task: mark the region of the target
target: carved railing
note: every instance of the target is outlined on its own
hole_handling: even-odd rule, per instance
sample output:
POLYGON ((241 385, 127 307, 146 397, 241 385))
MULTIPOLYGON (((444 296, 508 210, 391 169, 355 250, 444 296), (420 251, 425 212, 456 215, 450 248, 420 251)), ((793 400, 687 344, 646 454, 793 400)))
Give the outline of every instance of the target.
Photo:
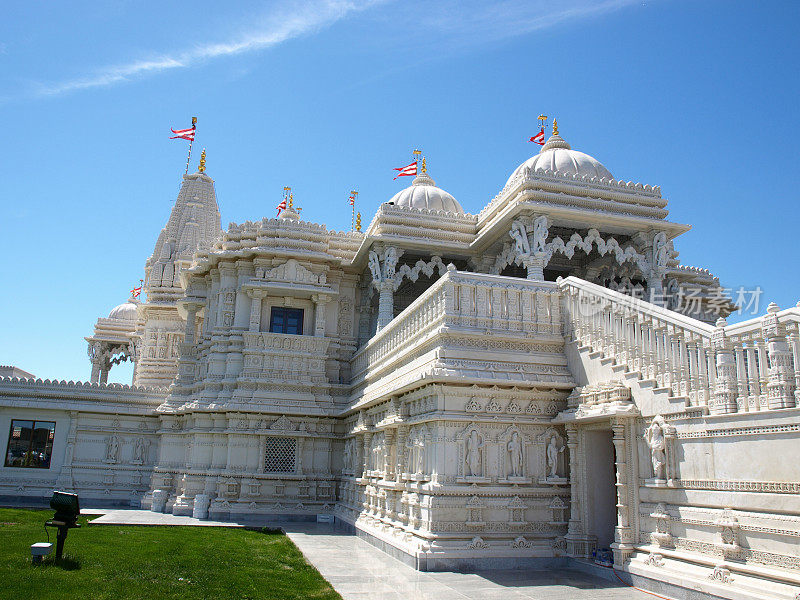
POLYGON ((244 362, 242 377, 274 381, 326 383, 326 368, 327 350, 330 342, 329 338, 304 335, 295 335, 265 332, 245 332, 243 336, 244 340, 243 354, 244 362))
POLYGON ((800 308, 779 311, 776 305, 770 305, 767 316, 728 326, 722 318, 715 327, 658 306, 570 276, 558 284, 564 293, 566 334, 570 339, 601 353, 632 371, 640 372, 643 378, 655 380, 659 387, 671 389, 672 395, 686 397, 688 406, 707 407, 711 413, 720 414, 792 407, 797 405, 797 391, 800 387, 800 308))
POLYGON ((443 276, 369 341, 353 358, 352 365, 354 380, 387 360, 396 358, 408 348, 417 347, 433 332, 445 328, 488 335, 527 337, 561 335, 560 293, 555 283, 537 282, 500 276, 448 270, 443 276))

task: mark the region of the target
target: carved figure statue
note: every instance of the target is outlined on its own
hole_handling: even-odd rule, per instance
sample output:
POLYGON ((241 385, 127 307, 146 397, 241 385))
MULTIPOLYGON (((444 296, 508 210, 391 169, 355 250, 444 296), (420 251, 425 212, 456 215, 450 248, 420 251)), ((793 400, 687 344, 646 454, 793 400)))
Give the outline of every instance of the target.
POLYGON ((421 437, 417 437, 415 441, 416 452, 415 461, 415 473, 420 474, 424 473, 424 460, 425 446, 424 441, 421 437))
POLYGON ((507 450, 510 456, 509 467, 510 465, 510 471, 509 476, 516 477, 523 477, 523 444, 517 431, 515 431, 507 445, 507 450))
POLYGON ((384 277, 388 280, 394 279, 396 266, 398 259, 397 248, 391 246, 386 249, 384 263, 384 277))
POLYGON ((653 239, 653 267, 654 271, 660 272, 667 268, 668 254, 668 246, 667 237, 664 232, 658 232, 653 239))
POLYGON ((107 439, 106 446, 105 458, 107 462, 115 463, 118 459, 119 449, 119 443, 118 439, 116 435, 112 435, 107 439))
POLYGON ((345 470, 350 470, 352 467, 352 439, 348 439, 344 444, 343 457, 343 466, 345 470))
POLYGON ((467 468, 467 476, 481 476, 481 457, 483 445, 483 441, 476 430, 472 430, 466 442, 466 447, 465 460, 467 468))
POLYGON ((140 437, 136 439, 134 444, 133 455, 133 462, 143 463, 145 454, 146 444, 144 438, 140 437))
POLYGON ((377 282, 381 281, 381 273, 380 262, 377 253, 374 251, 369 251, 369 257, 368 262, 371 274, 374 281, 377 282))
POLYGON ((546 452, 546 458, 549 478, 554 478, 558 477, 558 455, 564 451, 564 446, 560 444, 556 435, 552 435, 549 440, 546 452))
POLYGON ((659 422, 654 420, 650 426, 645 431, 644 438, 650 450, 654 478, 659 479, 666 479, 666 440, 664 434, 663 428, 659 422))
POLYGON ((515 240, 515 245, 516 253, 521 256, 530 256, 531 251, 527 235, 527 231, 524 224, 522 224, 519 220, 515 220, 512 224, 511 230, 509 233, 511 237, 515 240))
POLYGON ((535 219, 534 223, 533 244, 534 242, 533 252, 538 253, 545 252, 546 241, 548 234, 548 220, 546 216, 540 216, 535 219))

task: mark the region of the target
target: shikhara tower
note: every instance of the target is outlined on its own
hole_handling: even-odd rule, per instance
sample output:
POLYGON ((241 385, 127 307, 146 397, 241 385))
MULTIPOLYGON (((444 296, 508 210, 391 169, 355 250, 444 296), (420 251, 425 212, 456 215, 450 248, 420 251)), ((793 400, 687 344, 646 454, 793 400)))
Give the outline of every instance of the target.
POLYGON ((514 169, 504 186, 477 214, 470 214, 422 168, 411 184, 380 205, 366 231, 335 232, 305 219, 290 205, 277 217, 231 225, 222 232, 212 179, 201 169, 185 177, 177 201, 145 267, 144 302, 132 299, 99 320, 89 341, 92 384, 0 378, 0 431, 10 431, 6 464, 0 472, 0 495, 44 496, 54 484, 79 492, 84 502, 119 502, 201 518, 308 519, 330 514, 387 551, 425 570, 491 566, 543 566, 591 556, 598 549, 609 548, 617 568, 626 574, 733 598, 791 597, 800 587, 800 564, 793 549, 800 534, 798 414, 800 309, 770 306, 765 316, 731 326, 724 321, 734 306, 710 271, 680 264, 674 241, 690 227, 670 221, 660 187, 617 180, 600 161, 571 147, 555 130, 538 153, 514 169), (48 468, 25 467, 24 424, 52 435, 48 468), (105 384, 109 368, 121 360, 135 360, 134 387, 105 384))

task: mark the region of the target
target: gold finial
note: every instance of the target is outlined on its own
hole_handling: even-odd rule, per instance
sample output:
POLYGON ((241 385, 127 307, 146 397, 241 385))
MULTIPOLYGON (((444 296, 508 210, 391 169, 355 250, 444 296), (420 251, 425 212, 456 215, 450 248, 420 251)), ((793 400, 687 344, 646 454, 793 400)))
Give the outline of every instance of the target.
POLYGON ((355 230, 358 232, 362 231, 361 230, 361 214, 359 211, 356 216, 355 226, 355 230))
POLYGON ((553 135, 558 135, 558 126, 557 121, 554 117, 553 122, 553 135))
MULTIPOLYGON (((293 208, 293 193, 289 192, 289 197, 288 208, 291 209, 293 208)), ((285 188, 288 189, 290 190, 290 188, 285 188)))
POLYGON ((421 173, 425 174, 426 172, 427 174, 426 158, 424 157, 422 158, 421 173))
POLYGON ((201 153, 200 161, 198 169, 199 174, 200 173, 204 173, 206 168, 206 152, 205 148, 204 148, 201 153))
POLYGON ((193 126, 195 126, 197 123, 197 117, 195 116, 193 116, 191 120, 193 126))

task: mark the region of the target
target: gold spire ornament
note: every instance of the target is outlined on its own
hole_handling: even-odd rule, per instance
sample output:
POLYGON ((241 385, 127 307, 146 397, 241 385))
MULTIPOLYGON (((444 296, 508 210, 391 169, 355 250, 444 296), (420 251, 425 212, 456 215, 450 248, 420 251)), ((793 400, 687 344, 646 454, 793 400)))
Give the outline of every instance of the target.
POLYGON ((361 232, 361 214, 359 211, 356 216, 355 225, 355 231, 360 232, 361 232))
POLYGON ((557 121, 554 117, 553 122, 553 135, 559 135, 558 130, 558 126, 557 121))
POLYGON ((295 212, 299 215, 299 214, 302 210, 303 209, 298 207, 296 208, 293 207, 293 193, 291 192, 290 191, 289 196, 288 209, 295 212))
POLYGON ((422 159, 421 172, 422 174, 426 174, 427 173, 426 158, 427 157, 423 157, 422 159))
POLYGON ((201 153, 200 164, 199 162, 198 172, 202 174, 203 173, 205 172, 206 168, 206 149, 204 148, 201 153))

